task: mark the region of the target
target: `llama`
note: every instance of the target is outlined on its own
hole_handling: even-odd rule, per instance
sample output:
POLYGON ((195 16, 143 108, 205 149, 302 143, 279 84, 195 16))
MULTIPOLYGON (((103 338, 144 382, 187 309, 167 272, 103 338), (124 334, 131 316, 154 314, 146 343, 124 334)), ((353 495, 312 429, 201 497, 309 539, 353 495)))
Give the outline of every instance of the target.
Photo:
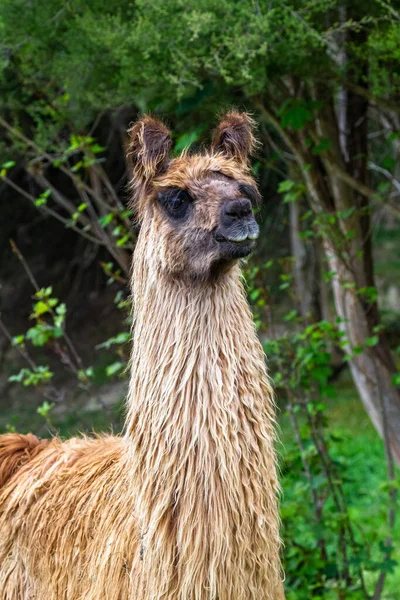
POLYGON ((220 119, 210 151, 170 159, 171 136, 164 124, 147 115, 130 129, 133 201, 141 225, 133 260, 132 291, 134 310, 133 343, 126 421, 123 435, 41 441, 34 436, 11 434, 0 436, 0 595, 2 600, 280 600, 284 598, 281 570, 272 390, 266 373, 262 348, 257 338, 241 281, 240 261, 251 252, 259 232, 251 206, 260 196, 249 169, 248 156, 255 145, 250 116, 232 111, 220 119))

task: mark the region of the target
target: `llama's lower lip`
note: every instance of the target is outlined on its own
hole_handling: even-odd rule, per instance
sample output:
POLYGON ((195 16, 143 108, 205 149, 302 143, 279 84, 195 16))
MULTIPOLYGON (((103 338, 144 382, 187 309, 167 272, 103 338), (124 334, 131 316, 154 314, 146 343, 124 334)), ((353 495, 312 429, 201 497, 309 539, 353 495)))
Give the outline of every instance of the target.
POLYGON ((218 240, 220 251, 222 257, 229 260, 234 259, 238 259, 243 258, 249 255, 253 250, 255 246, 255 240, 248 238, 244 240, 238 241, 226 238, 218 240))
POLYGON ((226 241, 229 242, 240 245, 243 244, 248 244, 255 243, 255 240, 249 237, 247 237, 243 239, 227 238, 226 237, 226 241))
POLYGON ((256 241, 256 238, 254 238, 247 236, 243 238, 231 238, 224 236, 220 233, 219 233, 217 234, 216 234, 215 238, 218 243, 229 243, 239 245, 247 245, 251 244, 254 245, 256 241))

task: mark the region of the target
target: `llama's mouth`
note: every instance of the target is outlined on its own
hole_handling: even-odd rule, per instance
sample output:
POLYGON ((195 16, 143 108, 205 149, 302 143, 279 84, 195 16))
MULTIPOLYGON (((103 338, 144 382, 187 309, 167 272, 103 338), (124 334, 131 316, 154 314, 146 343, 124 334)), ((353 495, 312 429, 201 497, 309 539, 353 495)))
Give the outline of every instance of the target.
POLYGON ((228 260, 243 258, 249 255, 255 247, 256 239, 248 237, 229 237, 224 235, 220 232, 216 232, 215 238, 218 243, 218 245, 221 257, 228 260))

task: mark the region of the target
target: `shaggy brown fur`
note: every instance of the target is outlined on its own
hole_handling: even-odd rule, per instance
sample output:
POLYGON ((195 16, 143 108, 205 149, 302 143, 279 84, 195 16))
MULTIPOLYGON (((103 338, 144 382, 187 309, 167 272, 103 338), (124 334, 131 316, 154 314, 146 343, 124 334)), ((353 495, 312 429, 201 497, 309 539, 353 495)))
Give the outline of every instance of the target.
POLYGON ((254 122, 248 114, 242 114, 231 111, 222 118, 215 132, 213 143, 213 148, 217 150, 221 150, 227 155, 234 158, 243 163, 246 168, 249 155, 254 151, 256 144, 256 140, 253 134, 254 122))
POLYGON ((32 434, 24 435, 15 434, 11 435, 0 436, 0 487, 3 487, 5 484, 21 466, 37 456, 41 450, 45 448, 49 442, 46 440, 40 440, 32 434))
MULTIPOLYGON (((130 130, 135 157, 133 177, 134 199, 139 210, 141 229, 135 253, 132 281, 135 320, 133 330, 132 372, 124 437, 75 438, 63 443, 56 438, 15 472, 0 492, 0 599, 5 600, 278 600, 284 599, 279 556, 280 551, 272 392, 265 370, 263 354, 246 301, 237 260, 228 261, 214 235, 227 199, 241 197, 244 184, 256 189, 246 164, 252 133, 247 115, 229 115, 219 128, 212 153, 167 160, 170 141, 164 126, 147 116, 130 130), (194 199, 184 220, 170 218, 158 198, 172 187, 186 189, 194 199), (232 153, 231 141, 236 135, 239 120, 246 135, 234 145, 247 151, 239 157, 232 153)), ((4 436, 0 442, 11 446, 15 441, 14 436, 4 436)))

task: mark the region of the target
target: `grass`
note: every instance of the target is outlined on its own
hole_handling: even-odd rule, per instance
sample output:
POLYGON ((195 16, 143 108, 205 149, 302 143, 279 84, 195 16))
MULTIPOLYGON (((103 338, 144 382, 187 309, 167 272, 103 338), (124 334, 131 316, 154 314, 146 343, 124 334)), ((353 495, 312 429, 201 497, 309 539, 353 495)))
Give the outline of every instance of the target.
MULTIPOLYGON (((340 382, 338 398, 329 404, 326 413, 329 433, 334 434, 336 443, 332 446, 332 455, 334 459, 339 459, 346 474, 344 478, 344 489, 350 517, 357 535, 365 547, 370 549, 373 562, 382 562, 382 545, 387 535, 387 506, 388 502, 387 485, 387 474, 383 443, 371 423, 348 376, 340 382)), ((392 557, 397 563, 388 574, 383 596, 381 600, 400 600, 400 514, 397 521, 393 538, 394 551, 392 557)), ((282 481, 283 491, 282 511, 287 505, 290 509, 291 505, 296 502, 295 496, 296 492, 290 474, 284 476, 282 481), (285 483, 289 486, 285 490, 285 483)), ((283 456, 293 448, 294 444, 292 429, 287 417, 281 417, 281 437, 283 445, 283 456)), ((375 571, 366 571, 364 574, 368 589, 371 593, 378 575, 375 571)), ((290 595, 290 600, 302 597, 295 594, 290 595)), ((311 533, 311 528, 304 532, 305 538, 311 533)), ((298 499, 299 503, 308 499, 298 499)), ((291 519, 297 519, 295 514, 291 519)))

